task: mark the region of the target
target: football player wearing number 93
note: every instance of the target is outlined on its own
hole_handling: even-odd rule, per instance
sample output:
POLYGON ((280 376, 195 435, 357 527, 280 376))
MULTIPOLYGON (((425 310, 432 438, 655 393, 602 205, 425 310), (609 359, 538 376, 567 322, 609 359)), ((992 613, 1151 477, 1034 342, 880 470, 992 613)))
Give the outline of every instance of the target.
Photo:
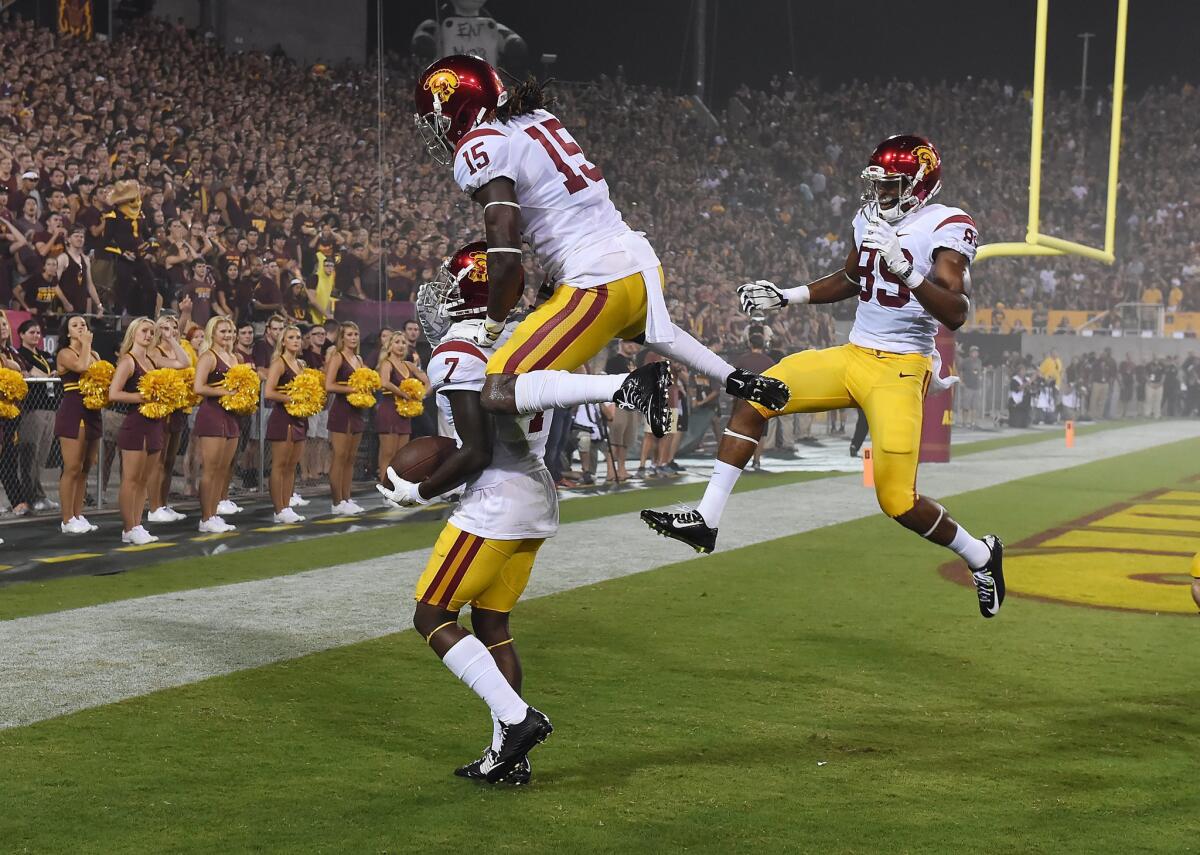
POLYGON ((651 363, 628 375, 582 375, 571 373, 614 339, 644 339, 647 347, 725 382, 727 392, 773 411, 785 405, 789 396, 784 381, 737 370, 670 321, 663 296, 663 270, 647 238, 629 228, 610 199, 605 177, 558 119, 545 109, 550 103, 542 84, 530 79, 508 93, 492 66, 475 57, 458 55, 435 61, 419 76, 415 87, 416 123, 429 152, 438 162, 451 166, 458 186, 483 207, 487 246, 488 306, 476 343, 495 344, 522 292, 522 242, 528 241, 555 290, 549 300, 527 317, 489 360, 482 396, 483 407, 492 413, 533 413, 610 400, 625 408, 643 411, 655 436, 661 436, 670 428, 670 363, 651 363))
MULTIPOLYGON (((930 202, 941 186, 941 157, 931 142, 919 136, 896 135, 877 146, 862 176, 866 185, 863 204, 853 221, 853 244, 842 268, 808 285, 783 289, 763 279, 738 288, 743 309, 751 315, 793 304, 828 303, 859 297, 849 344, 793 354, 764 372, 787 383, 792 395, 782 414, 819 412, 858 405, 865 415, 872 435, 876 496, 883 511, 907 528, 963 557, 972 572, 982 616, 994 617, 1004 600, 1003 545, 994 534, 976 539, 952 519, 940 504, 915 492, 924 396, 930 381, 937 323, 957 330, 969 315, 969 266, 976 253, 977 230, 972 218, 960 209, 930 202)), ((643 510, 642 519, 656 531, 709 553, 714 547, 719 520, 735 484, 774 413, 752 402, 737 402, 722 437, 712 478, 697 509, 674 513, 643 510)))

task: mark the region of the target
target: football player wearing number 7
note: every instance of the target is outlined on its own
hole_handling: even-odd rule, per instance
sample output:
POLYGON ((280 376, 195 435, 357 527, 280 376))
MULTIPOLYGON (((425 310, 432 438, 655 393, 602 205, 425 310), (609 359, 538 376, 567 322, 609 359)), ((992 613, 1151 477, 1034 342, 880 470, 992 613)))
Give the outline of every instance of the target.
MULTIPOLYGON (((853 220, 854 242, 843 267, 807 285, 783 289, 763 279, 738 288, 742 308, 750 315, 792 304, 831 303, 856 297, 859 301, 848 344, 790 355, 764 373, 783 380, 793 392, 782 414, 819 412, 858 405, 865 413, 872 436, 877 499, 884 512, 915 533, 962 556, 972 572, 982 616, 995 617, 1004 599, 1003 544, 994 534, 977 539, 951 518, 942 505, 915 492, 924 395, 930 382, 934 339, 939 322, 953 330, 964 324, 969 312, 969 266, 976 253, 977 229, 971 217, 960 209, 930 202, 940 188, 941 158, 933 144, 919 136, 899 135, 888 138, 875 149, 862 176, 865 182, 864 204, 853 220)), ((755 403, 737 402, 721 440, 714 474, 697 509, 678 513, 642 511, 642 519, 657 532, 682 541, 705 553, 713 551, 721 514, 772 413, 755 403)))
POLYGON ((453 430, 458 447, 421 483, 406 481, 389 467, 390 488, 377 487, 390 503, 405 506, 426 505, 439 495, 462 488, 462 499, 448 519, 415 589, 414 625, 446 667, 481 697, 492 712, 491 740, 481 757, 456 769, 456 776, 522 785, 531 779, 528 752, 553 731, 549 718, 521 698, 523 670, 509 626, 509 616, 527 584, 539 548, 558 530, 559 514, 556 486, 543 460, 551 422, 546 412, 523 416, 487 413, 480 402, 488 360, 513 332, 517 322, 508 323, 494 345, 479 345, 477 340, 488 306, 487 245, 479 240, 461 247, 442 267, 435 279, 420 286, 416 303, 419 321, 433 348, 426 370, 439 410, 453 430), (459 611, 470 604, 473 635, 459 624, 459 611))
POLYGON ((627 375, 586 375, 571 373, 614 339, 643 339, 649 348, 725 382, 728 393, 775 411, 789 400, 784 382, 735 369, 670 321, 663 296, 663 272, 653 248, 643 235, 630 229, 612 202, 604 176, 554 115, 544 109, 550 104, 542 85, 531 79, 508 93, 492 66, 473 56, 450 56, 434 62, 420 76, 415 86, 416 124, 431 155, 442 164, 451 165, 458 186, 484 208, 489 301, 476 344, 494 345, 523 292, 522 243, 528 241, 555 290, 548 301, 527 317, 489 360, 482 404, 490 413, 525 414, 606 401, 643 412, 655 437, 669 430, 671 376, 668 362, 651 363, 627 375))

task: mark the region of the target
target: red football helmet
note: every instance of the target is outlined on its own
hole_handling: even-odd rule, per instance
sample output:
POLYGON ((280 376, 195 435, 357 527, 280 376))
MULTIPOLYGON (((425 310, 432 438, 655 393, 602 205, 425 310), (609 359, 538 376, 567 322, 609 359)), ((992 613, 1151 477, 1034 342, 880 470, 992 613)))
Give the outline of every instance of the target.
POLYGON ((452 324, 462 320, 483 318, 486 314, 488 299, 487 247, 486 241, 474 241, 463 246, 444 262, 432 281, 423 283, 418 290, 416 305, 417 316, 428 340, 435 342, 441 339, 452 324))
POLYGON ((873 205, 878 216, 887 221, 894 222, 917 210, 933 198, 940 190, 941 160, 939 152, 929 140, 915 135, 894 135, 881 142, 872 153, 868 167, 860 174, 866 185, 861 201, 869 205, 873 205))
POLYGON ((437 162, 447 166, 452 161, 455 146, 462 137, 507 101, 507 92, 496 71, 486 61, 471 55, 450 55, 434 62, 418 77, 415 88, 416 123, 427 149, 437 162))

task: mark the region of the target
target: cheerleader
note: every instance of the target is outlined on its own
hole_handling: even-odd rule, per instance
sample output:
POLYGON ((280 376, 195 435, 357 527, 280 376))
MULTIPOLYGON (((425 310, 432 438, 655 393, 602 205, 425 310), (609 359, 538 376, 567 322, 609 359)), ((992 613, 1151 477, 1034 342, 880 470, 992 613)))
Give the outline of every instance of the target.
MULTIPOLYGON (((147 522, 162 523, 182 520, 187 517, 169 505, 169 495, 175 463, 184 433, 187 427, 188 414, 182 410, 176 410, 163 423, 163 449, 160 455, 159 464, 150 474, 148 486, 149 500, 152 510, 147 516, 147 522)), ((175 313, 169 310, 161 313, 156 323, 156 340, 150 351, 150 358, 155 367, 180 370, 191 367, 191 358, 180 342, 179 320, 175 313)), ((185 296, 183 307, 185 311, 190 301, 185 296)))
POLYGON ((140 522, 146 501, 148 479, 162 449, 163 439, 163 420, 149 418, 141 414, 138 406, 146 401, 138 390, 140 379, 154 368, 149 355, 155 339, 155 323, 144 316, 133 320, 127 329, 119 353, 119 358, 109 390, 109 399, 126 412, 118 432, 117 443, 121 456, 121 478, 119 504, 123 525, 122 542, 137 545, 143 545, 157 541, 158 537, 149 534, 140 522))
POLYGON ((63 394, 55 420, 54 432, 59 441, 63 465, 59 483, 61 514, 60 531, 65 534, 84 534, 97 530, 98 526, 89 523, 82 513, 86 490, 87 475, 96 461, 98 446, 102 431, 101 410, 89 410, 84 405, 79 383, 82 376, 93 363, 99 361, 99 356, 91 347, 93 337, 85 317, 79 314, 72 314, 65 317, 60 335, 61 345, 56 357, 57 374, 62 378, 63 394))
POLYGON ((411 418, 400 416, 395 406, 396 398, 411 399, 399 389, 401 381, 414 377, 427 387, 429 378, 408 359, 408 341, 401 335, 395 334, 388 339, 380 358, 377 369, 382 381, 383 399, 376 412, 375 424, 379 439, 378 476, 380 484, 391 485, 386 476, 387 468, 393 465, 400 450, 408 443, 412 433, 411 418))
MULTIPOLYGON (((12 510, 15 515, 22 516, 30 513, 29 499, 30 491, 23 481, 21 474, 23 470, 19 462, 18 439, 18 431, 20 420, 20 415, 12 419, 0 419, 0 476, 12 510)), ((0 310, 0 366, 22 373, 22 368, 19 355, 12 345, 11 329, 6 311, 0 310)))
MULTIPOLYGON (((197 442, 189 441, 186 446, 184 465, 185 484, 183 492, 186 497, 198 497, 198 480, 200 468, 199 451, 199 446, 197 442)), ((185 339, 191 348, 189 355, 198 354, 203 348, 204 332, 203 328, 189 321, 186 328, 185 339)), ((196 415, 194 407, 192 412, 186 416, 189 429, 193 429, 196 415)))
POLYGON ((331 512, 337 514, 360 514, 366 509, 351 500, 351 488, 353 469, 364 428, 364 416, 360 409, 353 406, 346 399, 354 390, 346 384, 353 371, 364 366, 358 352, 360 337, 359 327, 352 322, 343 322, 338 327, 334 349, 328 356, 325 367, 325 389, 334 398, 329 410, 328 429, 332 451, 330 474, 332 501, 331 512))
POLYGON ((223 387, 224 376, 238 361, 234 353, 236 330, 231 320, 220 316, 211 318, 206 326, 203 351, 198 358, 193 390, 204 399, 198 408, 193 435, 200 444, 201 470, 200 498, 201 506, 201 520, 198 530, 204 533, 221 533, 236 529, 218 515, 218 504, 229 485, 232 462, 237 450, 240 431, 237 416, 221 407, 220 399, 232 393, 223 387))
POLYGON ((284 386, 300 375, 306 367, 302 357, 303 343, 302 334, 296 325, 288 325, 276 342, 273 358, 268 369, 264 393, 266 399, 276 402, 267 423, 266 438, 271 444, 272 465, 270 477, 270 493, 274 508, 274 522, 279 523, 295 523, 303 521, 304 517, 292 510, 296 469, 305 446, 309 418, 293 416, 287 413, 285 406, 292 399, 278 387, 284 386))

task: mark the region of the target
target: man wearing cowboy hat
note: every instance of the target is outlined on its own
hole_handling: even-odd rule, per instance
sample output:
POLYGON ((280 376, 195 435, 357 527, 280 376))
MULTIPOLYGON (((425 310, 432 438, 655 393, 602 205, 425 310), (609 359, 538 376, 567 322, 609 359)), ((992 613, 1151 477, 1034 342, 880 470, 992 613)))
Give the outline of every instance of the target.
POLYGON ((135 180, 121 180, 114 185, 109 201, 112 209, 104 215, 104 249, 115 262, 116 271, 114 312, 118 314, 125 312, 133 316, 153 316, 156 304, 156 292, 153 276, 144 256, 145 243, 150 236, 142 209, 139 183, 135 180))

